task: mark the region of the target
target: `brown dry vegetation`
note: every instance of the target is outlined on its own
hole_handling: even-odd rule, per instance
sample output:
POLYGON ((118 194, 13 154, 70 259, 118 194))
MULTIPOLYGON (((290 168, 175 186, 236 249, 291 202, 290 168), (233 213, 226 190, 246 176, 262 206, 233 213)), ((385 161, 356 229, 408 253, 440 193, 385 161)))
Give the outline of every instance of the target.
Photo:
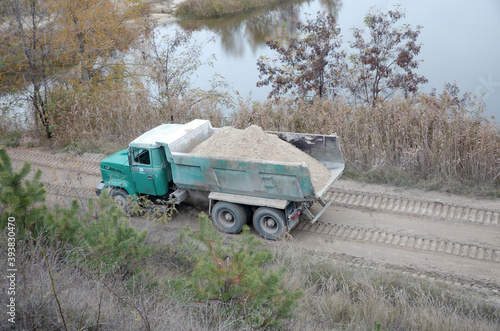
POLYGON ((354 107, 341 100, 316 100, 312 102, 286 100, 249 103, 242 100, 237 104, 233 103, 234 111, 226 115, 223 106, 230 102, 226 96, 201 97, 193 95, 171 100, 168 107, 161 107, 150 101, 146 92, 124 90, 119 88, 106 94, 96 92, 65 92, 54 102, 53 123, 59 123, 54 132, 58 144, 90 146, 99 149, 99 145, 108 145, 111 140, 121 147, 142 133, 162 123, 173 121, 181 123, 197 118, 209 119, 215 127, 229 125, 244 128, 251 124, 259 125, 266 130, 331 134, 336 132, 341 140, 341 145, 346 163, 346 175, 363 181, 380 182, 487 196, 500 196, 500 129, 485 117, 481 105, 477 103, 466 107, 457 103, 448 92, 435 96, 424 93, 412 98, 395 98, 371 108, 363 105, 354 107))
POLYGON ((238 13, 250 10, 251 9, 259 8, 274 5, 284 1, 282 0, 187 0, 180 3, 177 8, 175 14, 177 17, 188 18, 201 18, 216 17, 238 13))
POLYGON ((419 181, 426 181, 423 185, 427 188, 446 188, 456 190, 460 184, 482 187, 491 194, 499 196, 500 178, 500 131, 496 125, 485 118, 482 107, 476 104, 467 108, 460 107, 446 91, 440 96, 421 94, 414 98, 396 98, 378 105, 373 108, 366 106, 351 107, 344 101, 317 100, 311 103, 283 101, 277 104, 263 103, 241 109, 234 114, 233 122, 236 126, 243 127, 249 124, 256 124, 268 130, 330 134, 336 132, 341 140, 341 147, 347 163, 346 169, 349 175, 361 179, 407 185, 414 185, 419 181), (447 187, 454 184, 455 188, 447 187))
POLYGON ((58 145, 81 144, 99 149, 99 145, 114 142, 119 146, 126 146, 131 139, 160 124, 172 121, 179 123, 183 123, 195 118, 204 118, 209 119, 217 125, 223 123, 220 98, 215 98, 192 95, 181 100, 171 98, 169 107, 160 107, 150 101, 148 92, 140 90, 126 90, 119 88, 107 90, 104 94, 100 89, 93 89, 82 91, 75 91, 61 90, 53 105, 55 111, 50 114, 53 121, 58 124, 54 131, 55 141, 58 145))
MULTIPOLYGON (((296 318, 285 323, 281 328, 288 330, 375 330, 378 322, 384 330, 497 330, 500 326, 499 303, 490 302, 480 297, 472 291, 439 282, 417 278, 395 271, 383 271, 315 258, 300 252, 291 252, 285 247, 278 247, 275 251, 276 258, 274 267, 287 267, 285 286, 292 290, 302 289, 305 293, 294 313, 296 318)), ((249 327, 239 316, 233 315, 221 320, 219 311, 223 306, 208 302, 187 302, 169 294, 164 284, 165 279, 188 271, 188 266, 182 263, 184 252, 156 247, 157 252, 154 256, 136 267, 149 271, 136 273, 133 277, 118 275, 103 277, 79 264, 67 265, 59 249, 45 247, 58 298, 66 325, 71 330, 137 330, 141 329, 162 330, 241 330, 249 327)), ((46 262, 38 246, 32 242, 19 245, 17 255, 20 259, 17 263, 17 329, 63 329, 63 324, 52 289, 46 262)), ((0 255, 1 264, 5 269, 6 253, 3 249, 0 255)), ((2 328, 7 329, 6 319, 2 319, 2 328)), ((1 241, 6 242, 6 236, 2 235, 1 241)), ((1 296, 3 304, 7 296, 1 296)))

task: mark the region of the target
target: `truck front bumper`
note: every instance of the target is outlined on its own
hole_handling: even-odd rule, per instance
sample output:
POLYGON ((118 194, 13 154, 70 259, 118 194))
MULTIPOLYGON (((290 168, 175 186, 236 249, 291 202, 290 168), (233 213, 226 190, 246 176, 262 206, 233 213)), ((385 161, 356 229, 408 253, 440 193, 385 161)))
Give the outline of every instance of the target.
POLYGON ((100 195, 102 190, 106 188, 108 186, 102 181, 96 186, 95 191, 97 196, 99 196, 100 195))

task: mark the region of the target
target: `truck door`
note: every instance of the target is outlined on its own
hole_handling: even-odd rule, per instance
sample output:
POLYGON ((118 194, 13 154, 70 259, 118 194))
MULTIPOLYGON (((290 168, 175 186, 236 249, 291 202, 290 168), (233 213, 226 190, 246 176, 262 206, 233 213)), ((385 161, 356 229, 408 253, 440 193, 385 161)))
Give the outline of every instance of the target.
POLYGON ((150 150, 146 148, 131 147, 129 152, 131 153, 131 171, 132 175, 137 191, 142 194, 152 195, 156 195, 155 185, 154 181, 155 175, 154 177, 152 162, 152 154, 150 150))

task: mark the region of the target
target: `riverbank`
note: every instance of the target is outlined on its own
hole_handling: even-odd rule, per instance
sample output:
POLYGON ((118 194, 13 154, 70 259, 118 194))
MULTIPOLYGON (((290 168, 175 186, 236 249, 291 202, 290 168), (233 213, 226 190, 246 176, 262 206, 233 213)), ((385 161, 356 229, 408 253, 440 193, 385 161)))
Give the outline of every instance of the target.
POLYGON ((176 11, 176 17, 195 19, 193 18, 211 18, 232 15, 248 11, 254 9, 272 6, 283 2, 287 0, 184 0, 178 7, 176 11))
POLYGON ((171 22, 179 20, 176 16, 175 18, 174 13, 177 7, 181 3, 185 0, 171 0, 163 1, 159 0, 157 1, 151 1, 151 16, 155 21, 157 25, 162 25, 171 22))

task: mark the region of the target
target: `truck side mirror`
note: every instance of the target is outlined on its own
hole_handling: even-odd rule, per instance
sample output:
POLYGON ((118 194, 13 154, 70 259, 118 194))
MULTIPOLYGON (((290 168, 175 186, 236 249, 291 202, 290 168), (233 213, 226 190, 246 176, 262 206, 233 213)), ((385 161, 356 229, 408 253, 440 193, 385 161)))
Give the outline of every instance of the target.
POLYGON ((131 148, 129 148, 128 151, 128 158, 129 166, 132 166, 132 155, 131 148))

